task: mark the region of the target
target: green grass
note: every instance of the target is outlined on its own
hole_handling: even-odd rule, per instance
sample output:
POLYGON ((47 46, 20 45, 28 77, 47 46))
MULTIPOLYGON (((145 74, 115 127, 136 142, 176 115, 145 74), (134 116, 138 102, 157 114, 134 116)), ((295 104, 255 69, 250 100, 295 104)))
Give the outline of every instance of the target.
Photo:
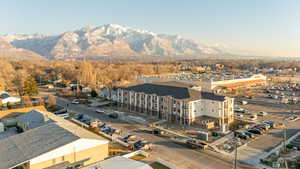
POLYGON ((153 162, 155 163, 151 163, 150 166, 154 169, 170 169, 170 168, 158 162, 153 162))

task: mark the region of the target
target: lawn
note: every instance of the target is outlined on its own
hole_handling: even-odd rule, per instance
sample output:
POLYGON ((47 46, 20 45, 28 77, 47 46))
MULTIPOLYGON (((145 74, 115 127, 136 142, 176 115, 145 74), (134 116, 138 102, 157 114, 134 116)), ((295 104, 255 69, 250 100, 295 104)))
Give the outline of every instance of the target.
POLYGON ((150 166, 154 169, 170 169, 170 168, 158 162, 153 162, 155 163, 151 163, 150 166))

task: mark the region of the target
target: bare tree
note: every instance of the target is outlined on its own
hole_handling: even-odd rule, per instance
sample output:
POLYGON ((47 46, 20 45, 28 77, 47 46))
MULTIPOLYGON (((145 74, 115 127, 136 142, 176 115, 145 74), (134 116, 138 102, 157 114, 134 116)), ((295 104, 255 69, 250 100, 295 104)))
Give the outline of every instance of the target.
POLYGON ((49 95, 48 98, 48 106, 51 106, 56 105, 56 97, 52 95, 49 95))
POLYGON ((44 101, 43 98, 39 97, 38 99, 37 97, 37 101, 38 105, 43 106, 44 105, 44 101))
POLYGON ((22 100, 23 104, 27 107, 31 107, 32 105, 31 98, 28 96, 22 96, 22 100))

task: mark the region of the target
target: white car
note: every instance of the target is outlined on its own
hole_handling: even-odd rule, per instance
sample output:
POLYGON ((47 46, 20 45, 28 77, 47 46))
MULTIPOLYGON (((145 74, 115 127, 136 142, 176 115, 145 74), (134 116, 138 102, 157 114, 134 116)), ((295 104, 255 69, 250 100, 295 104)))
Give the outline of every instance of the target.
POLYGON ((242 119, 244 116, 241 114, 236 114, 236 118, 238 119, 242 119))
POLYGON ((105 113, 105 111, 100 109, 96 109, 95 112, 100 113, 105 113))
POLYGON ((12 96, 2 99, 2 104, 12 103, 13 104, 22 102, 20 101, 22 100, 18 97, 10 97, 12 96))
POLYGON ((75 104, 80 104, 79 100, 77 99, 75 99, 70 103, 75 104))

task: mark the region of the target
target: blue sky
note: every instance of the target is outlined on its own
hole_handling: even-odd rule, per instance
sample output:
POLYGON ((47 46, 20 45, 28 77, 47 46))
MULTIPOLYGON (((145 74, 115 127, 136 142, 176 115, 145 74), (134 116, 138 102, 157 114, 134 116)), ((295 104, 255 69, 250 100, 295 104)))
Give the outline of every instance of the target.
POLYGON ((300 56, 300 0, 7 0, 0 3, 0 34, 37 33, 57 33, 78 28, 89 25, 98 26, 109 23, 150 30, 154 32, 161 33, 178 34, 188 38, 194 39, 200 43, 210 45, 219 44, 223 44, 243 53, 248 54, 278 56, 300 56))

